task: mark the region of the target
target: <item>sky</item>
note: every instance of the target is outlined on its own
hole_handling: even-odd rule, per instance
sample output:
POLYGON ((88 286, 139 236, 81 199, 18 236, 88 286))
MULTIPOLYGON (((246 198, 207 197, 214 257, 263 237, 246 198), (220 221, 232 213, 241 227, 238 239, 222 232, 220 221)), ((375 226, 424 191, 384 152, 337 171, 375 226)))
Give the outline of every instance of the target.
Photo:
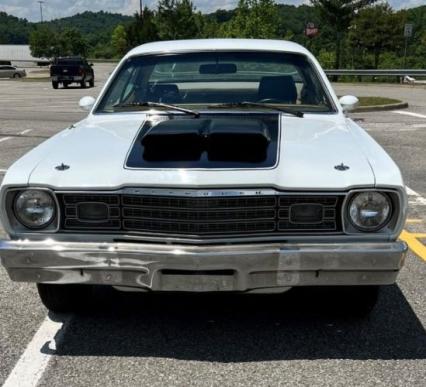
MULTIPOLYGON (((102 10, 115 13, 132 14, 139 9, 139 0, 45 0, 43 6, 43 15, 45 20, 47 20, 64 17, 88 10, 91 11, 97 11, 102 10)), ((40 12, 38 0, 0 0, 0 11, 33 21, 40 21, 40 12)), ((193 0, 194 5, 202 12, 210 12, 220 8, 225 9, 234 8, 238 0, 193 0)), ((396 9, 419 6, 425 4, 425 0, 389 0, 388 2, 396 9)), ((304 3, 309 3, 309 0, 275 0, 279 3, 283 3, 297 5, 304 3)), ((144 3, 150 7, 156 7, 157 0, 144 0, 144 3)))

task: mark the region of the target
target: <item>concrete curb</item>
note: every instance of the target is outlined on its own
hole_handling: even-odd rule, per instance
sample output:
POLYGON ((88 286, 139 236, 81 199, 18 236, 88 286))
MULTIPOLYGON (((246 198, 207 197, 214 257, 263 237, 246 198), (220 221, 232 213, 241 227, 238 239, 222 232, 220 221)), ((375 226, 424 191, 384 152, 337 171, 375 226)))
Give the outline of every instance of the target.
POLYGON ((352 111, 352 113, 370 112, 379 111, 386 111, 404 109, 409 107, 407 106, 409 106, 407 102, 399 102, 401 103, 388 104, 384 105, 366 106, 357 108, 352 111))

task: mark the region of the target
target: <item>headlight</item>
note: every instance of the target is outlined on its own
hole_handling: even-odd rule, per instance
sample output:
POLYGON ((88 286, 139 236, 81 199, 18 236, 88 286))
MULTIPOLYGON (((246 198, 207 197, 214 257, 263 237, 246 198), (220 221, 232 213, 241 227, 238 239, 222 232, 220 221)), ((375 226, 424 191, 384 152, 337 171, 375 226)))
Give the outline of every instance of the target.
POLYGON ((17 219, 24 226, 31 229, 38 229, 46 227, 51 223, 55 216, 56 209, 54 200, 48 192, 41 190, 35 190, 31 189, 22 192, 17 195, 14 202, 14 212, 17 219))
POLYGON ((362 231, 377 231, 385 226, 390 220, 392 209, 391 201, 387 195, 381 193, 370 191, 372 192, 364 192, 356 194, 353 196, 350 202, 348 211, 350 220, 356 228, 362 231))

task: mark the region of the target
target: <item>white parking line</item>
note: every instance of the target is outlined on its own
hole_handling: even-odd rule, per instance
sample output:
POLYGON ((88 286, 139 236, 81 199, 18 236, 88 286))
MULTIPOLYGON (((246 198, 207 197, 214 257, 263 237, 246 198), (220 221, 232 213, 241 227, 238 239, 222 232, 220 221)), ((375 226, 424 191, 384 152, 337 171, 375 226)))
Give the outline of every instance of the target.
POLYGON ((61 319, 65 322, 54 322, 47 316, 29 344, 4 383, 2 387, 35 387, 38 383, 45 370, 52 355, 55 353, 57 346, 61 340, 65 329, 70 320, 70 316, 61 319))
POLYGON ((406 187, 406 191, 408 195, 412 197, 408 201, 409 205, 415 205, 413 206, 422 205, 422 206, 426 205, 426 198, 422 197, 420 194, 408 187, 406 187))
MULTIPOLYGON (((27 129, 25 130, 24 130, 18 133, 18 135, 24 135, 32 131, 34 129, 27 129)), ((3 142, 4 142, 13 138, 15 137, 2 137, 4 138, 0 138, 0 143, 3 142)))
POLYGON ((398 114, 411 116, 419 118, 423 118, 426 119, 426 115, 421 114, 407 111, 391 111, 394 113, 398 114))

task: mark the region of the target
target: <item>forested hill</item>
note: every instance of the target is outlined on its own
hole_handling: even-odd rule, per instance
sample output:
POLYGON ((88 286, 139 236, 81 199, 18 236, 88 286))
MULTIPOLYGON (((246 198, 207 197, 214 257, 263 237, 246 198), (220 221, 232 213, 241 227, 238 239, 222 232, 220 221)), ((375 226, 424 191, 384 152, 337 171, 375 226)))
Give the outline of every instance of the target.
MULTIPOLYGON (((59 31, 68 28, 76 28, 85 38, 89 44, 94 44, 107 42, 111 37, 112 32, 117 25, 125 23, 131 20, 131 17, 119 14, 115 14, 101 11, 96 13, 87 11, 73 16, 44 22, 43 24, 55 30, 59 31)), ((22 19, 9 15, 4 12, 0 12, 0 44, 28 44, 30 32, 41 23, 29 23, 26 19, 22 19)))
POLYGON ((4 12, 0 12, 0 44, 24 44, 28 43, 29 35, 32 27, 32 23, 30 23, 25 19, 20 19, 16 17, 9 15, 4 12))
POLYGON ((138 15, 127 16, 105 12, 85 12, 70 17, 39 23, 33 23, 0 12, 0 44, 30 44, 33 55, 37 57, 51 57, 65 55, 83 55, 92 58, 121 58, 128 50, 142 43, 158 40, 205 38, 267 38, 291 40, 308 47, 325 68, 399 68, 406 66, 413 68, 426 68, 426 5, 408 9, 394 10, 385 2, 370 0, 352 3, 357 6, 356 11, 347 7, 333 8, 334 3, 346 4, 348 0, 336 0, 318 3, 316 7, 304 4, 299 6, 280 4, 273 0, 240 0, 234 10, 221 10, 208 14, 199 13, 190 0, 159 0, 155 9, 145 8, 141 19, 138 15), (312 39, 305 36, 304 30, 307 22, 313 22, 319 29, 312 39), (413 24, 413 35, 405 41, 404 26, 408 23, 413 24))
POLYGON ((82 13, 74 15, 70 17, 63 18, 50 21, 45 24, 55 30, 60 30, 68 28, 75 28, 83 35, 89 44, 93 44, 109 42, 112 33, 115 27, 119 24, 123 24, 133 19, 129 16, 101 11, 99 12, 91 12, 87 11, 82 13))

